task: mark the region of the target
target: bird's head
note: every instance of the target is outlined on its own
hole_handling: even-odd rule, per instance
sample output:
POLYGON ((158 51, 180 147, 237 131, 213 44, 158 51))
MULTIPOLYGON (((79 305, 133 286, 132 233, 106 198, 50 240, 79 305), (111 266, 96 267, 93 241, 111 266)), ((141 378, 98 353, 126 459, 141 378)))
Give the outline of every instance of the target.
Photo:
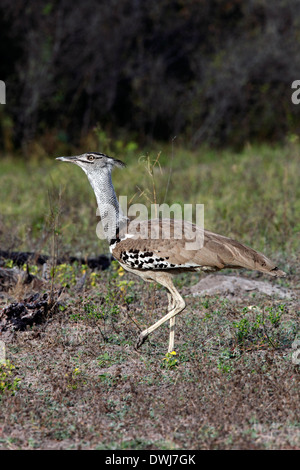
POLYGON ((94 152, 89 152, 81 155, 68 157, 64 156, 55 159, 65 162, 74 163, 79 166, 84 170, 87 175, 89 175, 95 172, 100 172, 106 169, 111 171, 114 166, 123 168, 126 164, 119 160, 108 156, 102 153, 94 152))

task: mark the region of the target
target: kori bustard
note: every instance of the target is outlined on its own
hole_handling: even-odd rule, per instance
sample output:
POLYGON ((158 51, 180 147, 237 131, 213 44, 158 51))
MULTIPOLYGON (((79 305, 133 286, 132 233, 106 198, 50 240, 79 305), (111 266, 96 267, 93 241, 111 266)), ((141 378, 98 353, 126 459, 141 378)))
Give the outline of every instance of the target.
POLYGON ((123 162, 101 153, 91 152, 77 156, 67 157, 58 157, 57 160, 74 163, 84 170, 95 193, 105 236, 110 246, 110 252, 124 269, 141 277, 146 281, 154 281, 166 288, 168 297, 168 313, 155 323, 140 333, 136 346, 140 347, 149 335, 165 322, 170 321, 169 345, 168 352, 172 352, 174 348, 174 338, 175 316, 182 312, 185 307, 185 302, 173 284, 172 277, 178 273, 188 271, 216 271, 226 268, 245 268, 262 272, 277 277, 286 275, 283 271, 279 270, 272 261, 262 254, 232 239, 203 229, 183 220, 157 219, 129 222, 119 205, 112 182, 111 175, 113 167, 125 167, 123 162), (190 244, 194 238, 203 242, 196 246, 190 244))

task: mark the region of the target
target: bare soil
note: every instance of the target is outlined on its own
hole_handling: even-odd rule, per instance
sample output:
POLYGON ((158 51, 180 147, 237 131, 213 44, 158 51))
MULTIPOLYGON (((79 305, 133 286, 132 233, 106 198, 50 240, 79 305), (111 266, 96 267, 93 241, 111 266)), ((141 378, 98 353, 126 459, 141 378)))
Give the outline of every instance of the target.
POLYGON ((299 365, 295 359, 293 344, 299 333, 299 277, 296 266, 292 266, 287 279, 270 281, 265 277, 256 278, 256 274, 243 273, 238 277, 231 274, 197 277, 179 276, 175 283, 187 300, 187 308, 176 321, 175 342, 176 355, 167 356, 168 325, 155 332, 139 350, 134 349, 139 330, 163 316, 167 303, 165 291, 111 267, 97 274, 97 284, 92 283, 92 274, 89 269, 83 283, 77 283, 45 282, 37 287, 30 284, 19 283, 0 293, 0 317, 2 328, 0 339, 5 343, 6 357, 15 367, 11 375, 4 378, 5 385, 0 395, 0 449, 300 449, 299 410, 299 365), (42 321, 29 325, 22 331, 4 319, 6 310, 13 303, 27 305, 49 299, 49 308, 45 309, 42 321), (19 379, 18 386, 8 388, 15 378, 19 379))

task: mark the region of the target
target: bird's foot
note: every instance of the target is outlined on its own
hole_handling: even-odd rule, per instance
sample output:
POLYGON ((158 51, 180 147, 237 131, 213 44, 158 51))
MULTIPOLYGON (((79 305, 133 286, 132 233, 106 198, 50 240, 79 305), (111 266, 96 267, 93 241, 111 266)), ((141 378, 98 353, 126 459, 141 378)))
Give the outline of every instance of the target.
POLYGON ((141 333, 138 338, 136 344, 136 349, 137 349, 142 346, 142 345, 146 340, 148 338, 148 334, 142 333, 141 333))

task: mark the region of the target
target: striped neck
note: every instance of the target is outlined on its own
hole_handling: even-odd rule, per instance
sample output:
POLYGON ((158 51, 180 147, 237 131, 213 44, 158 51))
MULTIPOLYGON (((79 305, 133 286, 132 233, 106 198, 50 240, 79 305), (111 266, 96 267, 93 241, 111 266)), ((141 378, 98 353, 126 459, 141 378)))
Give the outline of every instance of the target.
POLYGON ((112 240, 118 239, 118 234, 122 225, 127 223, 127 218, 124 214, 120 206, 112 183, 111 174, 111 168, 106 168, 100 172, 87 173, 88 178, 95 194, 105 237, 110 244, 112 240))

